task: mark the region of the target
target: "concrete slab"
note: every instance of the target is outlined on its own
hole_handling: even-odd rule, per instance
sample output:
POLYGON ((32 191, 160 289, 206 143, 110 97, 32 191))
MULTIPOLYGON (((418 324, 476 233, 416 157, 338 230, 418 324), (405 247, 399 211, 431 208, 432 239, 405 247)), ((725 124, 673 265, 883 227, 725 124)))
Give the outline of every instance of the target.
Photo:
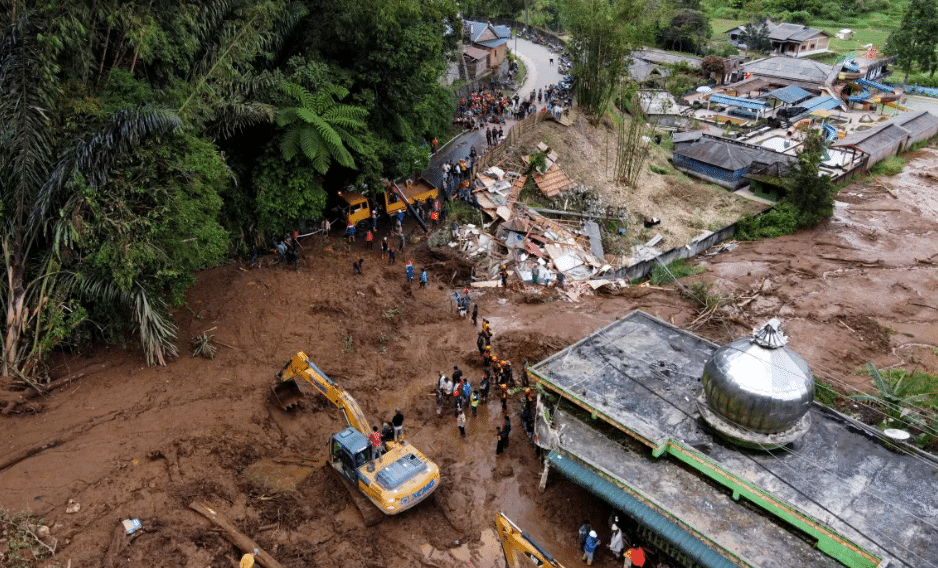
MULTIPOLYGON (((654 449, 674 441, 698 450, 698 455, 831 528, 834 532, 896 566, 922 568, 938 565, 938 465, 933 457, 918 453, 898 453, 885 447, 879 433, 817 404, 811 410, 814 425, 806 434, 799 449, 784 448, 771 453, 747 451, 723 442, 700 423, 694 401, 701 388, 699 381, 704 365, 718 346, 638 310, 530 368, 540 385, 596 413, 598 417, 654 449)), ((789 528, 792 543, 803 538, 799 532, 789 528)))

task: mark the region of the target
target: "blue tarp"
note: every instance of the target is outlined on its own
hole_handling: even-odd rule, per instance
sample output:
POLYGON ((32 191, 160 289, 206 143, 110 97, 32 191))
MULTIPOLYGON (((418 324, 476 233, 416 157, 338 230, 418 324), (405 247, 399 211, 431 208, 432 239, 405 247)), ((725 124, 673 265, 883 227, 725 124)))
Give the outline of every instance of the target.
POLYGON ((786 87, 774 90, 764 95, 761 95, 760 98, 774 98, 788 104, 794 104, 812 97, 811 93, 796 85, 791 85, 786 87))
POLYGON ((739 565, 719 553, 672 521, 595 472, 568 456, 552 450, 547 457, 552 465, 566 477, 578 485, 588 490, 650 530, 704 568, 739 568, 739 565))
POLYGON ((797 105, 805 108, 807 113, 819 110, 831 110, 842 105, 842 102, 838 99, 825 95, 820 95, 797 105))
POLYGON ((768 106, 768 102, 751 99, 718 94, 714 94, 709 97, 709 102, 723 105, 734 106, 751 110, 763 110, 768 106))

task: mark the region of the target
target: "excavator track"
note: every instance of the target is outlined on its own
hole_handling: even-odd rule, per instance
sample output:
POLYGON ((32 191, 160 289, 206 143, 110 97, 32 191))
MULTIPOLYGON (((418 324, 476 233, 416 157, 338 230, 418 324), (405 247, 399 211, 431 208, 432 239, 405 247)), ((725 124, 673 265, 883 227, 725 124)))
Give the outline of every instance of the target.
POLYGON ((339 472, 331 465, 327 463, 323 467, 330 471, 333 476, 343 483, 362 517, 365 526, 369 527, 377 525, 385 518, 385 514, 381 511, 355 487, 339 472))

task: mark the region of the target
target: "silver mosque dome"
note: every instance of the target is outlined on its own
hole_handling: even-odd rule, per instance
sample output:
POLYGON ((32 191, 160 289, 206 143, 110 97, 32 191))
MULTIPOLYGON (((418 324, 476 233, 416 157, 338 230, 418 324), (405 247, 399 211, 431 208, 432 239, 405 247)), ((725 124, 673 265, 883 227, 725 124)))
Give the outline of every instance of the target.
MULTIPOLYGON (((702 377, 704 403, 709 411, 744 433, 769 436, 781 434, 783 438, 795 439, 805 432, 810 425, 810 417, 806 415, 812 403, 815 385, 813 375, 807 363, 796 353, 786 346, 787 338, 779 329, 781 321, 774 319, 755 331, 752 336, 734 341, 718 349, 705 365, 702 377), (788 435, 798 429, 796 436, 788 435)), ((710 412, 703 412, 704 418, 716 427, 715 421, 709 419, 710 412)))

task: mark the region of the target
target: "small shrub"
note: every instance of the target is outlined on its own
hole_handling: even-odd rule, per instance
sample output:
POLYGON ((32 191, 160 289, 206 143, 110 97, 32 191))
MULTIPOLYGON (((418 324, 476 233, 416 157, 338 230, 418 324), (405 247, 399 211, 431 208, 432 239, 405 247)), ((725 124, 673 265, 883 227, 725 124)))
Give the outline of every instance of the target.
POLYGON ((354 337, 350 334, 342 334, 343 344, 343 354, 350 354, 355 352, 354 344, 354 337))
POLYGON ((736 239, 750 241, 766 238, 772 238, 793 233, 799 228, 798 213, 794 206, 786 201, 779 203, 770 210, 758 216, 746 217, 740 220, 737 225, 736 239))
POLYGON ((655 266, 651 271, 648 278, 650 284, 654 285, 658 285, 671 282, 675 280, 703 272, 702 267, 691 266, 687 264, 685 259, 678 259, 667 265, 667 270, 659 265, 655 266))
POLYGON ((0 509, 0 526, 6 551, 0 555, 0 565, 11 568, 30 568, 42 564, 42 560, 55 555, 57 544, 57 540, 53 537, 50 545, 42 541, 37 533, 39 526, 46 526, 44 522, 24 511, 11 511, 4 509, 0 509))
POLYGON ((905 164, 902 158, 898 156, 891 156, 874 165, 871 169, 871 173, 878 175, 884 175, 891 176, 900 174, 905 164))
POLYGON ((190 342, 193 347, 193 357, 201 357, 209 359, 213 359, 217 352, 217 349, 211 342, 215 335, 206 332, 191 339, 190 342))
POLYGON ((399 316, 403 313, 403 309, 399 307, 395 307, 389 309, 382 312, 382 317, 389 320, 393 320, 399 316))
POLYGON ((667 175, 671 172, 665 168, 660 167, 653 164, 649 164, 649 167, 651 171, 657 174, 662 175, 667 175))

